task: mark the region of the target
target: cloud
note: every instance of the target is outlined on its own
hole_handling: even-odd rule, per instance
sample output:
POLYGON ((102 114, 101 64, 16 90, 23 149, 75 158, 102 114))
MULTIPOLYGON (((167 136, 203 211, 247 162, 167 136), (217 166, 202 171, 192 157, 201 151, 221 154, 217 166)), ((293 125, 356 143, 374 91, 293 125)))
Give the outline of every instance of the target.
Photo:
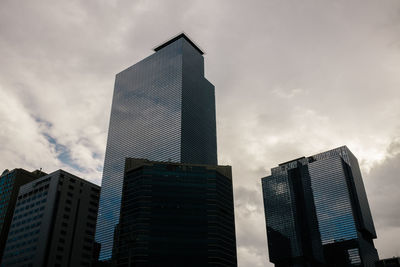
POLYGON ((34 117, 32 117, 15 95, 4 90, 0 90, 0 98, 2 102, 0 106, 0 119, 1 123, 0 138, 0 147, 2 163, 2 169, 12 169, 16 167, 28 165, 31 168, 36 169, 50 165, 57 165, 58 163, 54 151, 49 144, 46 139, 41 133, 42 124, 37 122, 34 117))
POLYGON ((400 187, 395 175, 398 170, 398 146, 400 107, 400 39, 398 35, 400 27, 400 5, 397 0, 377 1, 327 1, 305 0, 300 2, 288 1, 178 1, 78 1, 57 2, 45 0, 32 2, 3 0, 0 4, 0 97, 0 169, 20 167, 31 170, 41 167, 48 172, 61 168, 100 184, 115 74, 151 54, 152 48, 183 30, 206 51, 205 62, 206 76, 216 87, 219 163, 232 165, 235 191, 237 240, 240 266, 268 266, 265 227, 260 186, 260 178, 269 174, 271 168, 282 162, 305 155, 310 155, 346 144, 359 159, 379 238, 376 243, 380 254, 390 256, 399 250, 399 221, 390 203, 400 203, 394 191, 400 187))
POLYGON ((240 266, 264 266, 264 264, 267 259, 267 250, 266 231, 263 206, 261 205, 262 197, 261 189, 253 190, 241 186, 239 186, 234 189, 235 204, 236 230, 236 234, 238 242, 238 257, 240 266))
POLYGON ((399 174, 400 172, 400 135, 398 138, 394 139, 387 149, 387 156, 383 162, 374 166, 369 173, 365 176, 367 191, 369 197, 369 201, 378 237, 375 243, 380 249, 380 258, 387 258, 400 255, 400 246, 392 245, 397 243, 395 240, 399 238, 400 234, 400 215, 398 211, 398 205, 400 202, 400 196, 398 193, 400 186, 399 174))

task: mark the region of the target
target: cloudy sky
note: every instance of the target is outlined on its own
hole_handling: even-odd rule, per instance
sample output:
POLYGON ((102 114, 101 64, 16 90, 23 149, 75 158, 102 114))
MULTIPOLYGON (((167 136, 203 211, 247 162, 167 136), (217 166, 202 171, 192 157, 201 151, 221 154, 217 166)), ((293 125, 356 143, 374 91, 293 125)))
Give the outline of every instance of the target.
POLYGON ((378 236, 375 243, 381 257, 400 256, 400 213, 398 209, 400 202, 400 37, 400 2, 396 0, 285 0, 235 1, 231 0, 165 1, 134 1, 98 0, 41 1, 1 0, 0 8, 0 170, 20 167, 30 170, 41 168, 47 173, 62 168, 100 185, 115 74, 153 53, 152 49, 172 36, 184 31, 205 50, 206 76, 216 86, 219 163, 233 165, 239 265, 243 267, 269 266, 260 183, 260 178, 269 174, 271 168, 282 162, 302 156, 311 155, 346 144, 359 159, 378 236))

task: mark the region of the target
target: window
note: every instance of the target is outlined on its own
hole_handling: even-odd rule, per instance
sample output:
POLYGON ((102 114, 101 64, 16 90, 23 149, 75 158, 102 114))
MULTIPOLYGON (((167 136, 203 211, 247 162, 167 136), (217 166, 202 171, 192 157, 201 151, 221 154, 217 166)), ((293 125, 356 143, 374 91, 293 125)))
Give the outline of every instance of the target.
POLYGON ((83 249, 86 250, 90 251, 93 249, 89 246, 83 246, 83 249))
POLYGON ((91 187, 91 191, 98 193, 100 193, 100 190, 97 188, 95 188, 91 187))
POLYGON ((88 211, 92 213, 96 213, 97 215, 97 209, 89 208, 88 211))
POLYGON ((94 236, 94 232, 89 230, 86 230, 85 232, 87 235, 94 236))

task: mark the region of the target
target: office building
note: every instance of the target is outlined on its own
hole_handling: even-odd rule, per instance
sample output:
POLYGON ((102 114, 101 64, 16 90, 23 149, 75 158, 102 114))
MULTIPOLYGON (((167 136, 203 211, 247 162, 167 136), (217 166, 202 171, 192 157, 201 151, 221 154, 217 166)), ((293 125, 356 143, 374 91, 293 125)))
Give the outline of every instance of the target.
POLYGON ((383 259, 379 260, 376 264, 376 267, 400 267, 400 257, 394 257, 392 258, 383 259))
POLYGON ((11 171, 5 170, 0 177, 0 262, 2 257, 8 233, 14 210, 15 204, 17 199, 19 188, 23 185, 36 179, 46 174, 39 171, 30 172, 23 169, 18 168, 11 171))
POLYGON ((237 266, 234 212, 231 166, 221 166, 150 161, 143 159, 127 158, 126 163, 125 176, 123 187, 120 221, 116 233, 116 244, 113 257, 115 266, 237 266))
POLYGON ((92 266, 94 234, 97 215, 100 187, 62 170, 57 171, 26 184, 20 188, 16 205, 4 253, 2 265, 7 266, 92 266))
POLYGON ((124 172, 125 157, 144 158, 149 160, 199 164, 217 165, 217 154, 214 87, 204 76, 204 64, 203 51, 184 34, 180 35, 162 44, 154 49, 155 53, 116 75, 103 173, 98 222, 96 230, 96 241, 101 243, 100 260, 111 259, 114 230, 119 220, 119 213, 124 172))
POLYGON ((356 158, 347 147, 343 146, 323 153, 308 157, 304 157, 280 164, 271 170, 271 175, 262 179, 262 183, 270 261, 277 266, 373 266, 378 259, 378 255, 373 243, 376 236, 375 230, 359 166, 356 158))

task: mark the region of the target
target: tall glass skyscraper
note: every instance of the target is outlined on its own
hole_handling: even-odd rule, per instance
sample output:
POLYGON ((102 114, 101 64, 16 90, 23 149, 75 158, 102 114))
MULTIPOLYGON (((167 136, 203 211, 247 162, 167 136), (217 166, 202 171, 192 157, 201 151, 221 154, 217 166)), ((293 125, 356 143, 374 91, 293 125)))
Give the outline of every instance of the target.
POLYGON ((100 259, 105 260, 111 258, 114 232, 119 220, 125 158, 129 157, 140 158, 156 161, 166 161, 184 163, 217 165, 215 106, 214 86, 204 76, 204 60, 202 50, 197 46, 183 33, 154 49, 155 53, 116 75, 104 167, 96 235, 96 241, 101 243, 100 259))
POLYGON ((357 159, 345 145, 329 151, 312 156, 299 158, 279 165, 271 170, 271 176, 262 178, 262 182, 270 261, 277 266, 374 266, 378 259, 378 255, 373 243, 376 236, 375 230, 357 159))

